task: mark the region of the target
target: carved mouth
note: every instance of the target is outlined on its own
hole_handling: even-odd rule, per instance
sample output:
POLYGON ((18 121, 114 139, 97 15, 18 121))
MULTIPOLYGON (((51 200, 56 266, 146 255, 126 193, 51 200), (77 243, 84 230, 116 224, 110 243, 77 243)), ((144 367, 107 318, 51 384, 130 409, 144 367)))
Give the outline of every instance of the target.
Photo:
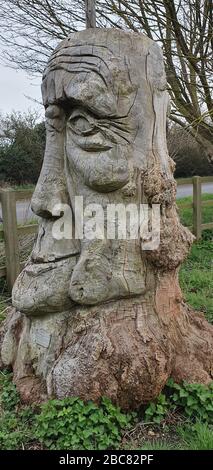
POLYGON ((64 265, 64 267, 68 266, 71 259, 72 259, 77 255, 66 255, 66 256, 49 260, 42 260, 41 257, 36 259, 31 259, 31 261, 26 265, 24 269, 25 273, 29 275, 30 276, 37 276, 42 274, 48 271, 56 269, 64 265))
POLYGON ((77 255, 77 253, 75 254, 57 255, 59 256, 52 254, 43 254, 35 253, 37 254, 32 253, 31 258, 32 265, 33 264, 45 264, 56 263, 70 258, 77 255))

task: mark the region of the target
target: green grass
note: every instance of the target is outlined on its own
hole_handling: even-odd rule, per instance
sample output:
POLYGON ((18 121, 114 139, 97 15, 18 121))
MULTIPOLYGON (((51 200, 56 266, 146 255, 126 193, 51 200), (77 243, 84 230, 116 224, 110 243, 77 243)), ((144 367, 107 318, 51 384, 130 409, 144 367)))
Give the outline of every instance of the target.
POLYGON ((176 427, 171 426, 166 432, 162 429, 161 432, 164 436, 164 438, 156 439, 153 438, 149 440, 144 438, 143 441, 133 442, 126 446, 129 450, 173 450, 213 450, 213 428, 205 423, 197 422, 196 424, 188 423, 184 425, 180 425, 176 427))
POLYGON ((180 438, 180 443, 183 449, 190 450, 213 450, 213 428, 205 423, 197 422, 195 425, 179 426, 176 431, 180 438))
POLYGON ((7 305, 4 298, 1 295, 0 297, 0 324, 5 318, 5 310, 7 307, 7 305))
MULTIPOLYGON (((194 202, 192 196, 188 196, 180 199, 177 199, 177 206, 179 207, 179 211, 181 222, 186 226, 193 226, 192 208, 181 208, 181 204, 186 203, 190 203, 194 202)), ((202 201, 205 201, 212 200, 212 205, 208 206, 203 206, 202 209, 202 223, 208 223, 213 222, 213 194, 207 194, 202 194, 202 201)))
MULTIPOLYGON (((213 322, 213 242, 213 230, 205 230, 202 234, 202 240, 194 243, 187 259, 182 266, 180 272, 180 284, 187 302, 195 309, 204 312, 208 321, 213 322)), ((180 211, 180 216, 181 220, 184 225, 192 225, 192 209, 181 208, 181 202, 192 202, 192 197, 187 197, 178 200, 178 204, 180 211)), ((213 222, 213 206, 202 207, 202 219, 203 223, 213 222)), ((202 194, 202 200, 213 200, 213 194, 202 194)))
POLYGON ((7 287, 6 282, 4 278, 0 278, 0 325, 5 318, 6 314, 6 310, 9 305, 10 305, 11 301, 11 296, 7 289, 7 287))
POLYGON ((206 240, 202 240, 193 244, 191 251, 188 257, 181 267, 179 278, 181 287, 183 291, 186 301, 195 309, 204 312, 208 321, 213 322, 213 249, 213 242, 206 240))
POLYGON ((144 450, 148 451, 150 450, 154 451, 159 450, 179 450, 179 448, 178 447, 171 444, 167 443, 163 441, 157 441, 153 443, 149 442, 145 442, 139 450, 144 450))
POLYGON ((33 184, 26 184, 28 183, 21 185, 11 185, 10 187, 15 190, 17 191, 20 190, 33 190, 35 189, 35 185, 33 184))

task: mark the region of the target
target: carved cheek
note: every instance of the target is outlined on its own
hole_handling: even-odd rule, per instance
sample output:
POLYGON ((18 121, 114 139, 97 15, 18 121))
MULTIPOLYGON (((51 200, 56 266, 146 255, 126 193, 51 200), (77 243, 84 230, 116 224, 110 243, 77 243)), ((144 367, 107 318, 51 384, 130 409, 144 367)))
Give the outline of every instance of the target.
POLYGON ((94 147, 97 143, 97 140, 92 146, 92 141, 90 141, 90 149, 85 150, 77 144, 76 138, 73 138, 71 131, 67 130, 66 143, 66 153, 70 168, 74 170, 76 174, 83 179, 85 185, 101 192, 109 192, 121 188, 127 184, 130 178, 129 161, 128 155, 130 152, 129 146, 127 145, 112 144, 112 146, 104 147, 94 151, 94 147))

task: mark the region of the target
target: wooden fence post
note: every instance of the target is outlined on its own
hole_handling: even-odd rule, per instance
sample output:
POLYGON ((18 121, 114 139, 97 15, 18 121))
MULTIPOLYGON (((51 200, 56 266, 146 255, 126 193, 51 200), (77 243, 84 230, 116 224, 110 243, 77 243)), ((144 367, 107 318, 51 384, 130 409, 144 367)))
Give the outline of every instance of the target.
POLYGON ((197 241, 201 238, 202 232, 201 222, 202 223, 201 217, 202 219, 201 208, 201 178, 198 176, 194 176, 193 179, 193 232, 196 237, 197 241))
POLYGON ((5 245, 6 265, 7 275, 7 279, 8 289, 12 290, 13 285, 17 277, 20 272, 20 263, 19 246, 17 226, 16 207, 16 192, 11 189, 6 189, 1 191, 2 216, 3 220, 4 239, 5 245))

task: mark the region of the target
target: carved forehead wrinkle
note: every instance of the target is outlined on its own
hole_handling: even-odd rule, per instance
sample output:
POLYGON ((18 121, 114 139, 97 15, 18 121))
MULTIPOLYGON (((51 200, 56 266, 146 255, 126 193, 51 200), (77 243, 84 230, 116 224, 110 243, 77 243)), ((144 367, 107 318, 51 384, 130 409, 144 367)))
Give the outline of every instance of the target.
POLYGON ((158 64, 163 63, 159 48, 146 37, 141 35, 123 32, 115 29, 101 30, 96 29, 95 32, 88 30, 73 34, 67 39, 62 42, 53 54, 44 73, 42 88, 43 100, 45 106, 52 104, 75 100, 93 111, 105 116, 118 116, 134 114, 138 107, 146 107, 146 95, 150 94, 151 88, 163 88, 159 84, 162 80, 162 71, 158 64), (156 75, 152 76, 149 72, 147 65, 150 61, 156 62, 156 75))
POLYGON ((98 114, 109 116, 118 115, 116 98, 111 88, 107 87, 101 78, 94 72, 83 71, 80 66, 79 70, 75 70, 71 72, 63 69, 56 71, 50 73, 42 84, 42 90, 43 100, 45 107, 54 104, 66 102, 71 104, 71 106, 75 103, 83 106, 98 114))
POLYGON ((76 47, 74 46, 60 49, 55 53, 49 62, 43 78, 42 90, 44 103, 45 106, 59 101, 74 100, 87 106, 101 114, 117 114, 117 107, 116 98, 114 95, 113 85, 111 72, 107 63, 103 58, 94 53, 85 46, 76 47))
MULTIPOLYGON (((95 44, 83 44, 79 43, 73 45, 67 42, 62 44, 53 54, 48 64, 43 76, 42 93, 45 106, 59 102, 69 100, 75 100, 87 106, 103 115, 119 115, 119 102, 125 90, 125 96, 135 93, 135 89, 132 85, 128 68, 128 59, 122 54, 116 57, 108 47, 103 45, 98 44, 98 37, 95 44)), ((123 110, 123 114, 128 113, 129 103, 125 110, 123 110)))
POLYGON ((100 75, 106 86, 113 86, 112 75, 109 66, 109 64, 113 56, 110 50, 97 45, 96 46, 80 44, 78 45, 73 45, 65 46, 54 53, 51 57, 48 63, 46 71, 44 71, 48 73, 53 70, 58 69, 56 68, 62 66, 66 67, 68 65, 73 67, 75 65, 95 72, 100 75), (107 55, 105 58, 106 52, 107 50, 107 55))

